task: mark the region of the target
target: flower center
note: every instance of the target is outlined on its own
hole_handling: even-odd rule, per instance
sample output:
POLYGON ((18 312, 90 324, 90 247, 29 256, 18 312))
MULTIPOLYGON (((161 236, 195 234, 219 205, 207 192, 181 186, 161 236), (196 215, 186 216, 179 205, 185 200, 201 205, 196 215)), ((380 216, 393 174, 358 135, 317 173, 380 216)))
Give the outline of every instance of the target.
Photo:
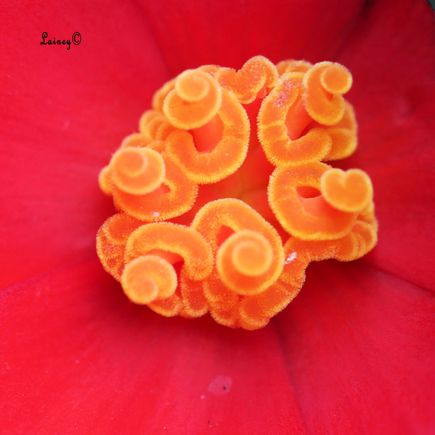
POLYGON ((178 315, 189 318, 199 317, 209 313, 219 324, 251 330, 263 327, 297 295, 305 281, 305 272, 310 262, 331 259, 349 261, 362 257, 376 245, 377 224, 374 212, 372 184, 367 174, 359 169, 339 170, 327 163, 350 155, 355 151, 357 126, 353 108, 344 98, 352 84, 352 75, 343 65, 330 62, 311 64, 305 61, 286 60, 275 65, 263 56, 256 56, 246 62, 239 70, 213 65, 187 70, 165 84, 153 96, 152 109, 144 112, 139 122, 139 132, 126 137, 99 176, 99 183, 103 192, 112 197, 118 212, 104 222, 97 235, 97 252, 104 268, 118 280, 129 299, 167 317, 178 315))

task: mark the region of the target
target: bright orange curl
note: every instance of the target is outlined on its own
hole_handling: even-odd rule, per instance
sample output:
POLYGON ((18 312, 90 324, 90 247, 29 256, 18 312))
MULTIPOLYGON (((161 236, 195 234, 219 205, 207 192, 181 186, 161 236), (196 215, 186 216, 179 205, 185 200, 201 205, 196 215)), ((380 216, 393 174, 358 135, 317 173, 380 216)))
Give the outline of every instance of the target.
POLYGON ((329 259, 351 261, 366 255, 377 243, 377 226, 373 201, 373 188, 369 176, 359 169, 340 170, 323 162, 351 156, 357 145, 357 126, 353 107, 343 98, 353 83, 351 73, 340 64, 329 62, 313 64, 305 61, 285 60, 275 65, 262 55, 249 60, 238 70, 212 65, 207 65, 181 73, 155 93, 151 109, 144 112, 139 121, 139 132, 128 135, 98 176, 101 191, 112 197, 118 212, 104 222, 97 234, 97 254, 105 270, 120 282, 126 296, 134 303, 144 305, 164 316, 200 317, 208 313, 220 324, 250 330, 262 328, 294 299, 304 283, 306 269, 311 262, 329 259))

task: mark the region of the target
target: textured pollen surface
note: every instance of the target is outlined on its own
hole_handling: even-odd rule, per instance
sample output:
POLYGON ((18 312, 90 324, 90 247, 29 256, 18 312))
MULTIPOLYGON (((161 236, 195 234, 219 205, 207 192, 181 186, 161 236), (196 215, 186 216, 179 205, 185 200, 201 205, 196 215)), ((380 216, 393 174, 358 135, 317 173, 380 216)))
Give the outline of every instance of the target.
POLYGON ((340 170, 324 162, 345 158, 357 148, 357 126, 353 107, 344 97, 352 85, 352 74, 342 65, 330 62, 311 64, 305 61, 285 60, 275 65, 263 56, 256 56, 246 62, 239 70, 211 65, 185 71, 164 85, 154 95, 151 109, 144 112, 139 121, 139 132, 127 136, 99 175, 99 184, 102 191, 112 197, 117 213, 107 219, 97 233, 97 253, 105 270, 119 281, 125 294, 132 302, 144 305, 164 316, 200 317, 208 313, 221 325, 252 330, 264 327, 272 317, 285 308, 301 290, 309 262, 330 259, 349 261, 362 257, 377 244, 377 226, 373 201, 373 188, 369 176, 360 169, 340 170))

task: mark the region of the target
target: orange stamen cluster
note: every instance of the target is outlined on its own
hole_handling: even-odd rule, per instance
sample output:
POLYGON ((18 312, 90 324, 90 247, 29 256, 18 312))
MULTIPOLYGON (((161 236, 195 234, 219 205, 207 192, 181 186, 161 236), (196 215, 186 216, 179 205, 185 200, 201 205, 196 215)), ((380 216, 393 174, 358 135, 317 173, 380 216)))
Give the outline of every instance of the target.
POLYGON ((342 170, 333 168, 324 162, 348 157, 357 147, 357 126, 353 109, 344 97, 352 85, 352 75, 343 65, 330 62, 311 64, 305 61, 287 60, 275 65, 263 56, 256 56, 245 63, 240 70, 209 65, 183 72, 155 93, 151 109, 144 112, 139 122, 139 132, 126 137, 99 176, 100 190, 112 197, 118 212, 106 220, 97 233, 97 252, 105 270, 121 283, 123 291, 132 302, 144 305, 164 316, 199 317, 209 313, 219 324, 251 330, 263 327, 296 296, 304 283, 306 270, 310 262, 331 259, 350 261, 362 257, 377 244, 377 223, 374 213, 372 184, 367 174, 359 169, 342 170))

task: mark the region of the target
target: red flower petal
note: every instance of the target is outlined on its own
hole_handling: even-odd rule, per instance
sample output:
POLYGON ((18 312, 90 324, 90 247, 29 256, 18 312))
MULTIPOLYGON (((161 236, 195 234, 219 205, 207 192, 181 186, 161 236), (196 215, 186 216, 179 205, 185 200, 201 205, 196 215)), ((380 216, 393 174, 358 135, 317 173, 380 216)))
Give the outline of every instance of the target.
POLYGON ((433 337, 435 300, 434 294, 361 263, 342 264, 327 262, 315 266, 308 272, 307 281, 300 295, 277 320, 275 326, 282 337, 290 376, 310 433, 368 433, 372 434, 431 433, 435 428, 435 418, 433 411, 435 376, 435 350, 433 337))
POLYGON ((432 411, 434 378, 433 313, 435 302, 433 295, 387 275, 356 264, 344 265, 330 262, 311 269, 306 287, 297 300, 269 328, 255 332, 225 330, 206 319, 194 321, 162 318, 128 302, 94 260, 88 260, 49 275, 2 291, 0 329, 11 332, 2 336, 1 378, 2 428, 7 431, 27 432, 38 426, 38 433, 142 432, 153 433, 179 433, 189 428, 190 433, 203 433, 212 428, 221 433, 300 433, 305 428, 314 433, 428 433, 435 425, 432 411))
MULTIPOLYGON (((0 359, 2 428, 7 431, 50 433, 143 432, 218 431, 279 433, 303 431, 345 433, 430 432, 435 426, 430 407, 434 399, 433 295, 367 266, 328 263, 312 269, 302 293, 272 325, 280 325, 252 333, 224 330, 207 319, 192 321, 162 319, 130 304, 94 260, 86 260, 46 276, 11 287, 0 292, 0 359)), ((110 209, 97 193, 96 178, 99 169, 126 133, 132 131, 151 91, 166 78, 154 44, 137 10, 129 5, 85 4, 68 3, 39 10, 39 6, 11 7, 1 14, 4 32, 1 85, 6 91, 1 97, 4 166, 0 174, 2 207, 7 204, 8 219, 1 226, 3 282, 12 282, 58 264, 93 254, 95 230, 110 209), (38 35, 43 31, 83 33, 83 44, 70 54, 39 46, 38 35)), ((433 205, 426 168, 430 168, 429 147, 419 157, 412 153, 431 142, 425 121, 432 112, 433 88, 433 47, 428 6, 421 2, 379 2, 367 13, 341 60, 355 72, 354 99, 361 128, 361 151, 354 161, 373 175, 381 227, 380 244, 370 262, 428 286, 432 284, 428 257, 433 225, 425 220, 433 205), (392 179, 401 190, 391 187, 392 179)), ((262 3, 214 3, 205 11, 199 2, 159 12, 166 29, 159 27, 155 5, 144 5, 171 71, 212 61, 239 66, 248 56, 262 52, 276 60, 286 57, 331 58, 354 22, 359 4, 309 7, 271 1, 262 3), (198 37, 178 42, 188 31, 198 31, 198 37)))
POLYGON ((232 330, 224 330, 209 319, 194 321, 163 318, 130 303, 104 273, 96 260, 87 260, 44 277, 4 290, 0 297, 1 310, 0 329, 11 332, 1 337, 0 375, 2 379, 0 394, 2 429, 7 432, 27 432, 37 430, 38 434, 71 433, 160 433, 167 429, 167 433, 204 433, 213 428, 220 433, 228 429, 233 433, 251 433, 253 429, 261 433, 283 433, 289 426, 301 433, 303 426, 278 339, 271 328, 253 334, 232 330))
POLYGON ((355 83, 350 99, 355 105, 359 127, 359 149, 354 157, 344 163, 348 168, 357 166, 366 169, 374 183, 376 211, 380 224, 378 245, 367 260, 378 267, 429 288, 435 288, 435 278, 432 270, 435 227, 433 216, 435 209, 434 193, 435 175, 433 164, 435 157, 431 120, 435 118, 435 36, 432 13, 428 2, 408 0, 399 2, 376 2, 354 31, 338 60, 353 70, 355 83))
POLYGON ((134 6, 103 2, 94 4, 82 3, 81 8, 72 3, 65 5, 55 4, 42 6, 37 4, 7 5, 2 6, 3 44, 0 66, 2 70, 0 108, 2 114, 1 139, 0 203, 5 219, 0 227, 2 270, 0 285, 10 283, 94 250, 96 229, 112 209, 108 201, 101 197, 97 183, 98 172, 127 133, 137 130, 137 120, 149 101, 153 90, 165 79, 165 70, 152 39, 134 6), (57 38, 70 38, 74 30, 82 33, 82 44, 67 51, 65 47, 40 45, 41 34, 44 30, 57 38), (116 20, 112 11, 116 4, 116 20))
POLYGON ((261 54, 276 62, 291 57, 297 59, 303 58, 323 60, 335 55, 364 6, 364 1, 351 1, 343 2, 339 0, 324 2, 316 0, 307 0, 303 2, 276 0, 267 1, 255 0, 247 2, 240 0, 229 0, 209 2, 194 0, 180 2, 176 0, 166 0, 163 7, 159 2, 146 2, 142 5, 166 63, 172 74, 178 73, 184 69, 203 64, 218 64, 239 68, 250 57, 261 54))

